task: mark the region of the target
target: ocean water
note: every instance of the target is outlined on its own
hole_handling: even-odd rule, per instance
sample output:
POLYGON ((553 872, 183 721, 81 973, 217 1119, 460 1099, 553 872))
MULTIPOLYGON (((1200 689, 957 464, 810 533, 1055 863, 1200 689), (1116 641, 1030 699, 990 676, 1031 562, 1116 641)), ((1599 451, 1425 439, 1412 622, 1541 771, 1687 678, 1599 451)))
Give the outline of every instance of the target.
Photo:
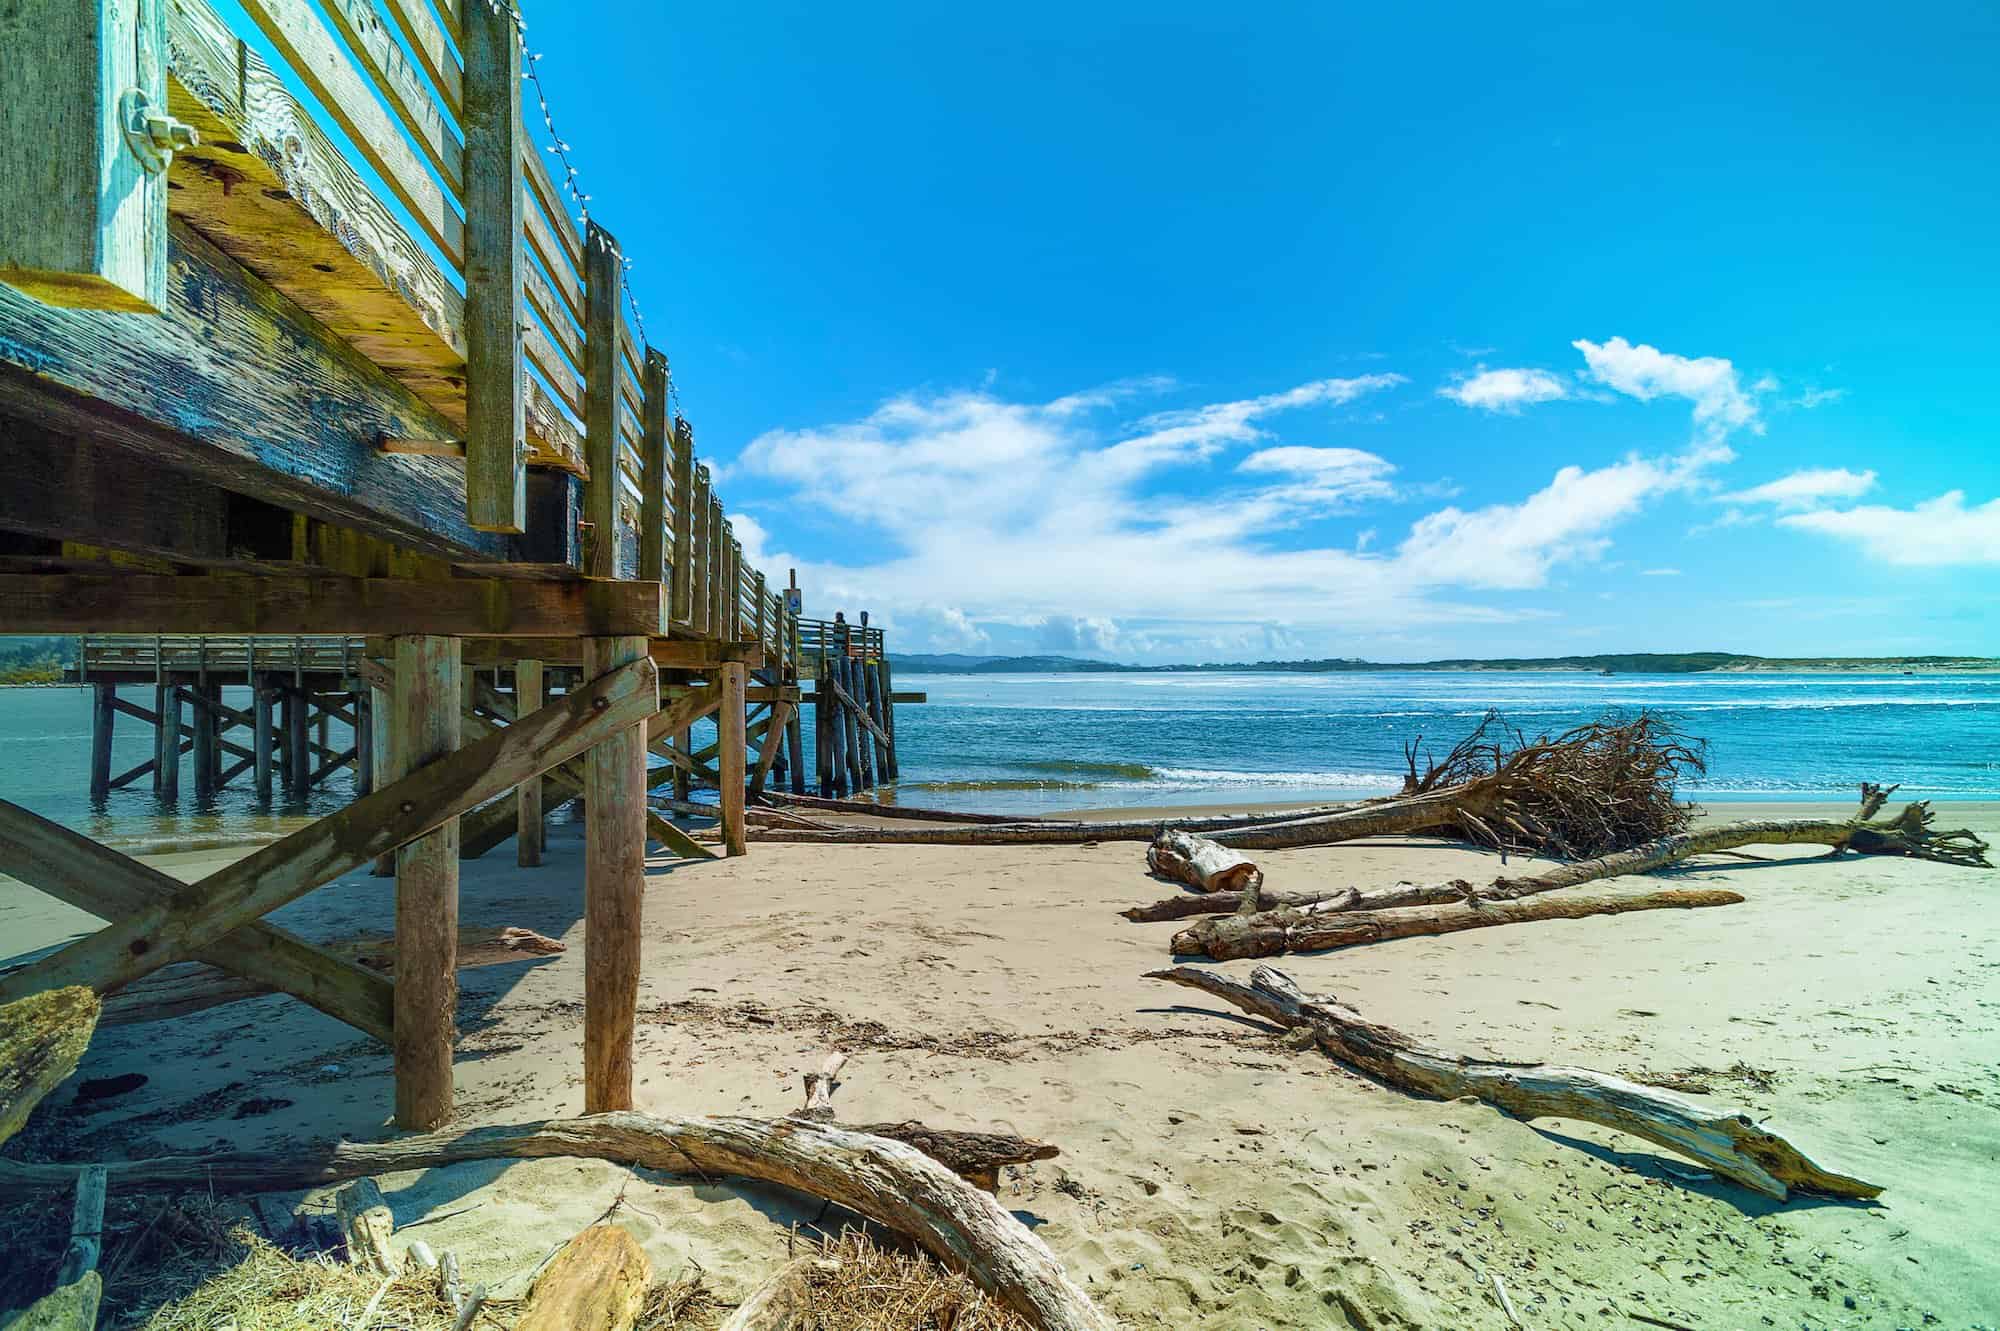
MULTIPOLYGON (((1405 741, 1446 749, 1492 709, 1531 734, 1554 732, 1612 710, 1660 709, 1708 742, 1709 774, 1686 793, 1705 802, 1846 799, 1862 779, 1902 782, 1910 797, 1944 800, 2000 799, 2000 676, 1749 674, 1600 676, 1583 672, 1358 674, 897 675, 897 689, 927 691, 929 703, 898 708, 901 783, 887 796, 907 804, 1035 813, 1069 808, 1346 799, 1395 791, 1401 782, 1405 741)), ((99 838, 190 837, 282 831, 337 807, 352 796, 346 773, 302 802, 259 803, 246 777, 208 801, 193 798, 191 768, 183 764, 180 799, 163 803, 145 778, 95 804, 88 796, 90 693, 76 688, 0 688, 0 796, 99 838)), ((122 716, 114 733, 114 773, 151 757, 151 728, 122 716)), ((338 750, 352 741, 336 722, 329 739, 338 750)), ((229 690, 226 703, 247 707, 248 690, 229 690)))
POLYGON ((1670 711, 1685 730, 1708 741, 1709 775, 1687 792, 1703 802, 1846 799, 1862 780, 1899 781, 1914 799, 2000 799, 2000 676, 1775 674, 1604 675, 1579 672, 1350 673, 1346 674, 1213 673, 895 676, 896 689, 927 691, 929 703, 897 710, 901 803, 1032 813, 1063 808, 1346 799, 1396 791, 1404 769, 1403 745, 1416 739, 1442 753, 1493 709, 1531 735, 1552 733, 1611 711, 1670 711))

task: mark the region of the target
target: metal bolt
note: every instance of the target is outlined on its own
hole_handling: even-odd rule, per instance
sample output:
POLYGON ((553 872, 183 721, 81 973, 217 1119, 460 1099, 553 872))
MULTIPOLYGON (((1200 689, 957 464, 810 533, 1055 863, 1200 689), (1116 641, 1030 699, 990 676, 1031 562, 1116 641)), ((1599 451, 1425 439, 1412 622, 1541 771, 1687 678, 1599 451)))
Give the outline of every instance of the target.
POLYGON ((592 699, 591 704, 593 709, 599 711, 605 710, 608 706, 608 698, 599 696, 592 699))
POLYGON ((409 814, 413 812, 415 807, 414 803, 410 801, 404 801, 400 806, 400 812, 404 814, 409 814))

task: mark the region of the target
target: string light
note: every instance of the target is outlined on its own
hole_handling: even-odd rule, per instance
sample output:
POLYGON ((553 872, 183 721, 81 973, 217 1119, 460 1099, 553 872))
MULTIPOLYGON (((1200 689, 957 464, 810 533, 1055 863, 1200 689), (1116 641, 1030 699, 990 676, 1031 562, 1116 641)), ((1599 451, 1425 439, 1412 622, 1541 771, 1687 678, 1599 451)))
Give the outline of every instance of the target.
MULTIPOLYGON (((580 189, 580 173, 569 156, 569 144, 556 130, 547 93, 537 70, 543 54, 531 51, 526 40, 526 20, 508 0, 486 0, 492 12, 507 15, 523 58, 523 80, 533 89, 548 138, 547 150, 557 157, 563 169, 561 187, 577 208, 579 223, 587 228, 590 223, 588 203, 591 196, 580 189)), ((614 246, 614 253, 620 265, 620 284, 623 297, 632 315, 639 344, 649 345, 644 318, 629 276, 633 261, 614 246)), ((669 399, 677 418, 681 410, 677 387, 670 376, 668 383, 669 399)))

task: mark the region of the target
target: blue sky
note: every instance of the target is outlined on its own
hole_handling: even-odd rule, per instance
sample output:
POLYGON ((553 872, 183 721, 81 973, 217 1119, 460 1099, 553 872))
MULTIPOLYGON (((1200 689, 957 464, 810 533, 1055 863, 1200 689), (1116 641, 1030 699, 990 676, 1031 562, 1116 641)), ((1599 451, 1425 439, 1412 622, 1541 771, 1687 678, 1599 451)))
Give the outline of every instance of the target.
POLYGON ((1073 5, 543 5, 531 6, 529 39, 598 217, 633 258, 632 282, 746 543, 775 577, 796 564, 812 611, 872 609, 906 650, 1063 651, 1141 660, 1717 649, 1772 653, 2000 652, 2000 318, 2000 12, 1989 6, 1646 6, 1073 5))

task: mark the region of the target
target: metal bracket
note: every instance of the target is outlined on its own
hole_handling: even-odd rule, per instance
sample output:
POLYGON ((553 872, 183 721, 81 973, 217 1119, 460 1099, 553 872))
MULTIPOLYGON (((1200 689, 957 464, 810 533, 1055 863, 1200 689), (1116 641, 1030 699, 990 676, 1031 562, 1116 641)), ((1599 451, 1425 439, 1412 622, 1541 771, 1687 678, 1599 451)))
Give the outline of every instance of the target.
POLYGON ((160 110, 155 110, 150 97, 142 88, 125 89, 119 100, 119 123, 129 147, 148 174, 162 174, 170 163, 175 150, 195 146, 199 141, 197 129, 160 110))

